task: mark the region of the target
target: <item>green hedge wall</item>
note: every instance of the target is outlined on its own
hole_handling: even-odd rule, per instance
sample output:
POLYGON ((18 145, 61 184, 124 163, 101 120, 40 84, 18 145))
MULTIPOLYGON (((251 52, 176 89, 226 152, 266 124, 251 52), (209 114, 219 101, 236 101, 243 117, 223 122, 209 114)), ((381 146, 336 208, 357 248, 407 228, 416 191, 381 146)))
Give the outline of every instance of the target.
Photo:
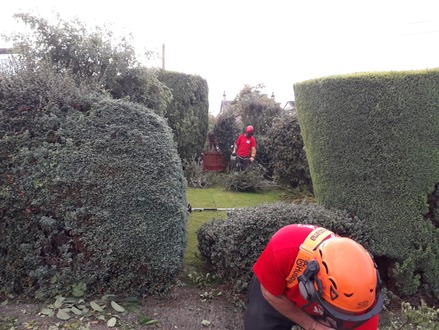
POLYGON ((208 101, 208 88, 207 81, 199 76, 161 70, 159 74, 158 79, 171 89, 173 100, 168 107, 164 116, 167 118, 169 126, 172 128, 180 157, 184 160, 189 162, 199 156, 202 151, 207 137, 209 104, 208 101))
POLYGON ((5 293, 22 293, 43 298, 67 291, 80 283, 86 284, 88 294, 107 292, 128 294, 155 293, 165 291, 181 271, 186 243, 186 185, 172 133, 165 120, 142 106, 122 101, 107 100, 93 101, 79 111, 65 105, 61 108, 49 103, 42 108, 30 105, 22 107, 18 98, 14 109, 4 88, 1 99, 0 148, 1 159, 0 204, 0 286, 5 293))
MULTIPOLYGON (((297 108, 311 174, 316 200, 323 205, 349 211, 366 220, 371 228, 374 253, 400 260, 412 257, 415 250, 428 251, 439 256, 439 233, 433 222, 423 216, 429 211, 427 201, 439 180, 439 69, 434 70, 352 74, 354 75, 328 77, 296 83, 294 89, 297 108)), ((429 281, 439 295, 439 282, 432 279, 437 276, 439 267, 428 266, 430 273, 425 269, 413 269, 416 273, 429 281)))

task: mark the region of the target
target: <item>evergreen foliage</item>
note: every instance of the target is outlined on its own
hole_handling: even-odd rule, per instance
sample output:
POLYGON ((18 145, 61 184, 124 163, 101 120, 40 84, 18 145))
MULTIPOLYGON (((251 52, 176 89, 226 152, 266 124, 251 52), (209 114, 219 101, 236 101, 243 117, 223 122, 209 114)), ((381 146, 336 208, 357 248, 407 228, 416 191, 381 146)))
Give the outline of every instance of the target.
POLYGON ((393 274, 398 274, 396 281, 402 280, 398 286, 405 289, 408 295, 422 289, 439 299, 439 229, 431 217, 436 210, 429 208, 428 200, 437 186, 439 175, 439 71, 435 70, 361 74, 323 78, 299 83, 294 86, 297 108, 315 193, 316 200, 323 205, 349 211, 366 220, 371 230, 373 241, 373 253, 397 261, 393 274), (429 262, 424 261, 428 254, 429 262))
POLYGON ((350 237, 368 249, 370 243, 368 230, 365 222, 342 211, 327 209, 319 205, 304 202, 300 204, 279 202, 241 209, 228 213, 227 219, 215 219, 202 225, 197 232, 198 246, 202 257, 213 269, 218 277, 229 283, 232 283, 237 291, 245 290, 252 277, 252 267, 265 247, 272 235, 283 226, 290 224, 312 224, 324 227, 342 236, 350 237))
POLYGON ((0 79, 0 262, 0 286, 3 293, 21 293, 42 298, 68 292, 75 286, 81 283, 87 287, 87 295, 105 292, 131 294, 164 292, 181 270, 186 241, 186 186, 171 130, 163 119, 151 111, 137 104, 85 95, 77 87, 73 77, 66 72, 56 72, 44 66, 38 68, 22 67, 13 74, 0 79))
POLYGON ((117 76, 114 82, 111 86, 107 86, 112 97, 116 99, 123 99, 140 104, 152 110, 161 116, 164 116, 170 103, 173 99, 172 94, 168 87, 158 80, 158 70, 144 67, 137 67, 133 68, 130 68, 117 76))
POLYGON ((224 158, 224 162, 227 164, 229 163, 233 147, 236 140, 241 131, 236 121, 236 115, 231 111, 226 111, 219 114, 213 130, 216 139, 217 145, 222 154, 224 158))
POLYGON ((207 135, 208 125, 208 86, 206 80, 196 75, 191 75, 175 72, 165 71, 161 70, 159 74, 158 79, 168 87, 172 93, 173 99, 170 105, 168 106, 164 115, 173 131, 179 154, 182 159, 189 162, 197 158, 202 152, 207 135))
MULTIPOLYGON (((22 66, 37 68, 41 66, 45 66, 59 73, 70 73, 78 86, 87 86, 96 93, 100 92, 109 93, 115 98, 125 99, 139 103, 153 110, 158 114, 163 115, 172 97, 168 88, 157 79, 157 70, 143 67, 136 56, 132 39, 128 36, 117 38, 109 29, 100 27, 90 28, 77 19, 70 21, 65 21, 58 16, 56 21, 52 23, 45 19, 26 13, 21 13, 13 16, 29 29, 22 33, 18 32, 4 38, 13 42, 15 55, 20 61, 22 66)), ((147 57, 153 56, 151 52, 147 52, 147 57)))
POLYGON ((266 147, 271 157, 271 162, 273 170, 273 179, 279 186, 306 191, 307 192, 312 192, 312 184, 302 138, 297 114, 289 111, 284 113, 274 120, 272 127, 268 130, 266 142, 266 147))
POLYGON ((242 128, 241 126, 242 132, 247 125, 252 125, 254 128, 255 134, 262 136, 266 135, 268 130, 272 125, 273 120, 282 113, 282 108, 271 98, 261 92, 265 85, 260 85, 252 86, 246 85, 239 93, 231 104, 231 107, 236 115, 241 117, 241 122, 243 126, 242 128))

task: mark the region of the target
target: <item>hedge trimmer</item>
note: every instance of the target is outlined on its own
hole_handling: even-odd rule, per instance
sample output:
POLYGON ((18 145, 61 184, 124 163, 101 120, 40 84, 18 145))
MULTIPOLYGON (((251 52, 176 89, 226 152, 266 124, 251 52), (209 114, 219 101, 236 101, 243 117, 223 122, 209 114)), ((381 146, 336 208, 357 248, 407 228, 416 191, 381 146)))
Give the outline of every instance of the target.
POLYGON ((232 211, 236 209, 234 208, 193 208, 190 203, 189 205, 188 203, 187 207, 187 211, 190 213, 194 211, 199 211, 197 212, 206 211, 232 211))

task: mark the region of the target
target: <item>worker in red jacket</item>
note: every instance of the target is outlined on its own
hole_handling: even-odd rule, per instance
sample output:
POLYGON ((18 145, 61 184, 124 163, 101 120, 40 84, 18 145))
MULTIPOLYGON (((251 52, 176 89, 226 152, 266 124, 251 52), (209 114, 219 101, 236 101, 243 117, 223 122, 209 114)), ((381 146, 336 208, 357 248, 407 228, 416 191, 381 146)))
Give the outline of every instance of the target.
POLYGON ((235 160, 236 155, 238 160, 241 164, 243 169, 246 169, 250 163, 254 161, 256 154, 256 141, 253 135, 254 131, 253 126, 247 126, 245 132, 245 133, 239 135, 234 145, 232 153, 232 160, 235 160))
POLYGON ((249 294, 249 301, 245 317, 245 330, 290 330, 293 325, 298 325, 307 330, 346 329, 378 330, 378 315, 383 307, 383 296, 380 289, 381 281, 376 265, 371 255, 360 244, 349 238, 340 237, 326 229, 310 225, 292 224, 282 228, 274 234, 253 267, 254 275, 249 294))

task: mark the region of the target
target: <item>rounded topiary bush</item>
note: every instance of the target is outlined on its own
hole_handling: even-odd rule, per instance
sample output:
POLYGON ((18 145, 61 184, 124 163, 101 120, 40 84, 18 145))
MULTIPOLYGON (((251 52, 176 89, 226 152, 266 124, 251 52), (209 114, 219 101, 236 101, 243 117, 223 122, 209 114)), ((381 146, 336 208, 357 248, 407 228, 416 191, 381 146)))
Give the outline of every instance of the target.
POLYGON ((202 225, 197 232, 198 246, 202 257, 213 269, 216 275, 227 282, 231 282, 238 291, 245 289, 252 276, 252 267, 263 250, 271 237, 277 230, 286 225, 298 223, 305 224, 315 224, 326 228, 341 236, 350 237, 368 249, 370 242, 366 222, 343 211, 327 209, 320 205, 304 202, 300 204, 278 202, 271 204, 266 204, 261 206, 239 209, 229 213, 227 219, 215 219, 202 225))
POLYGON ((2 179, 0 183, 0 252, 0 283, 5 293, 21 293, 43 297, 67 291, 79 284, 86 285, 88 295, 106 292, 129 294, 154 293, 165 291, 181 270, 186 242, 186 187, 181 164, 170 128, 162 118, 142 106, 127 102, 103 99, 96 101, 89 100, 89 106, 79 111, 66 105, 61 108, 51 103, 40 109, 30 106, 24 110, 2 110, 1 143, 2 179))

